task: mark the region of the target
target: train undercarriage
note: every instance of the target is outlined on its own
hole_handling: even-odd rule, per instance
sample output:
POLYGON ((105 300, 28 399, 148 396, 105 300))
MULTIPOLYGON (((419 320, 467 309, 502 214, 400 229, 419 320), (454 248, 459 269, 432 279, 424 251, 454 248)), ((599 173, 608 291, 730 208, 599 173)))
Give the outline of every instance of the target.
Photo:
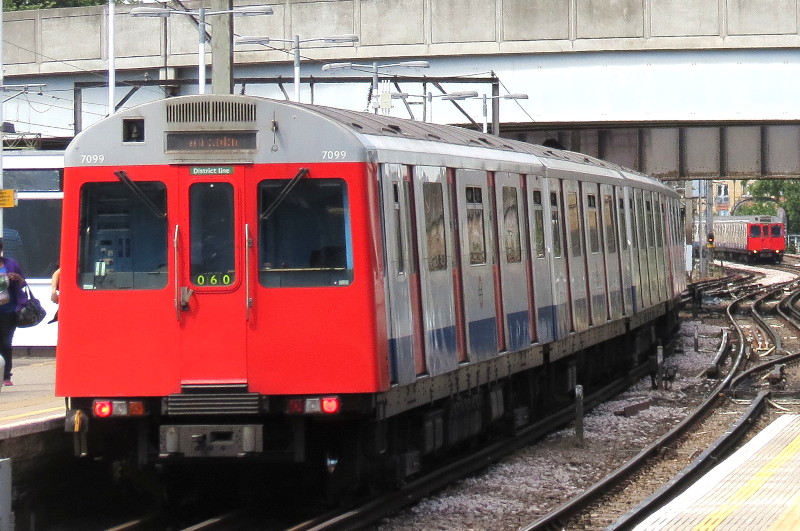
MULTIPOLYGON (((240 471, 262 477, 271 477, 273 469, 285 470, 292 477, 301 477, 305 488, 314 485, 335 496, 367 486, 400 485, 429 467, 529 425, 574 401, 575 386, 581 384, 587 395, 614 378, 650 364, 657 345, 668 343, 677 323, 675 308, 664 304, 660 316, 639 324, 628 322, 620 335, 613 332, 620 323, 609 323, 605 332, 597 330, 573 336, 570 342, 531 347, 527 352, 513 353, 457 371, 463 373, 425 380, 415 389, 396 390, 387 394, 349 396, 342 400, 340 413, 333 415, 288 415, 288 397, 258 397, 259 414, 202 414, 200 405, 214 403, 218 396, 189 393, 197 404, 181 415, 169 410, 169 397, 145 403, 145 411, 159 413, 140 417, 98 418, 91 417, 92 399, 71 399, 67 427, 74 434, 76 454, 87 456, 102 455, 108 460, 140 470, 150 468, 201 469, 208 465, 240 471), (574 347, 603 337, 610 336, 579 349, 574 347)), ((230 397, 226 400, 243 407, 244 397, 230 397)))

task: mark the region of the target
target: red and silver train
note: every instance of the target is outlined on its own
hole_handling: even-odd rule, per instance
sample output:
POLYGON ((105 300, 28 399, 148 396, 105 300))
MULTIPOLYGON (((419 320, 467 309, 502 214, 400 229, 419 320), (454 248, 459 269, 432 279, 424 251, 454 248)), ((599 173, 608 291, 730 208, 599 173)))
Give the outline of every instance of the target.
POLYGON ((669 188, 648 177, 590 157, 454 128, 369 114, 244 96, 205 95, 169 98, 115 114, 80 133, 67 149, 64 188, 61 301, 55 392, 67 399, 67 430, 75 432, 76 452, 151 463, 196 463, 218 459, 313 466, 347 482, 368 470, 382 470, 382 477, 403 478, 417 471, 422 463, 486 432, 531 424, 551 404, 569 399, 576 383, 597 388, 616 370, 627 370, 646 359, 675 326, 677 303, 685 284, 680 199, 669 188))
POLYGON ((715 254, 720 257, 747 262, 764 261, 781 262, 786 248, 786 229, 785 224, 778 216, 757 215, 755 216, 722 216, 713 218, 713 230, 715 254))

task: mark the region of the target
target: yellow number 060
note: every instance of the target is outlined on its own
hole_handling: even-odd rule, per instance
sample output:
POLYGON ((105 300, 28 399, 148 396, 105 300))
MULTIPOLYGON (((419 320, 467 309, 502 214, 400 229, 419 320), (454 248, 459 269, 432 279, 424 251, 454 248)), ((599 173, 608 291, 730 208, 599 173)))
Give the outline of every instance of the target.
POLYGON ((208 275, 197 275, 195 283, 196 285, 201 286, 208 284, 213 286, 221 284, 224 285, 229 285, 231 282, 231 276, 228 274, 221 275, 217 274, 210 274, 208 275))

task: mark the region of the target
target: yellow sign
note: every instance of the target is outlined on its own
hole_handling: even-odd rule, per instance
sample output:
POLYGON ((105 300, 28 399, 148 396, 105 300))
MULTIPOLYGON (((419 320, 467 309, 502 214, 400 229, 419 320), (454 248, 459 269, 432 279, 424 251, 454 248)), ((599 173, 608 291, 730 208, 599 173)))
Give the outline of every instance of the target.
POLYGON ((0 189, 0 208, 6 208, 15 207, 18 205, 17 190, 9 189, 0 189))

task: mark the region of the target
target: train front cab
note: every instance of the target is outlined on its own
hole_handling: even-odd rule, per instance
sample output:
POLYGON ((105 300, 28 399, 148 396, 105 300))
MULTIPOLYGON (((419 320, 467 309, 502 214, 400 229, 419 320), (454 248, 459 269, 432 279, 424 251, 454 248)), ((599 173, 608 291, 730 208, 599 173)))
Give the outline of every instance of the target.
MULTIPOLYGON (((87 440, 79 440, 79 452, 98 451, 111 455, 136 445, 140 463, 160 458, 253 456, 290 461, 303 457, 304 443, 332 412, 341 420, 364 414, 363 394, 387 389, 389 380, 384 330, 383 291, 375 249, 380 224, 375 177, 368 177, 368 166, 358 161, 363 148, 326 119, 289 126, 309 119, 308 113, 258 100, 259 112, 287 126, 264 134, 282 144, 275 163, 252 163, 258 152, 206 152, 188 147, 173 154, 164 152, 164 106, 183 105, 188 98, 176 98, 111 117, 81 134, 66 168, 60 323, 55 393, 68 398, 68 429, 83 438, 88 432, 99 446, 86 447, 87 440), (339 138, 338 146, 349 153, 351 161, 321 160, 328 151, 317 151, 309 162, 307 129, 314 126, 323 138, 339 138), (146 128, 146 141, 124 140, 101 156, 78 151, 116 145, 128 120, 146 128)), ((252 132, 255 120, 234 125, 252 132)))

